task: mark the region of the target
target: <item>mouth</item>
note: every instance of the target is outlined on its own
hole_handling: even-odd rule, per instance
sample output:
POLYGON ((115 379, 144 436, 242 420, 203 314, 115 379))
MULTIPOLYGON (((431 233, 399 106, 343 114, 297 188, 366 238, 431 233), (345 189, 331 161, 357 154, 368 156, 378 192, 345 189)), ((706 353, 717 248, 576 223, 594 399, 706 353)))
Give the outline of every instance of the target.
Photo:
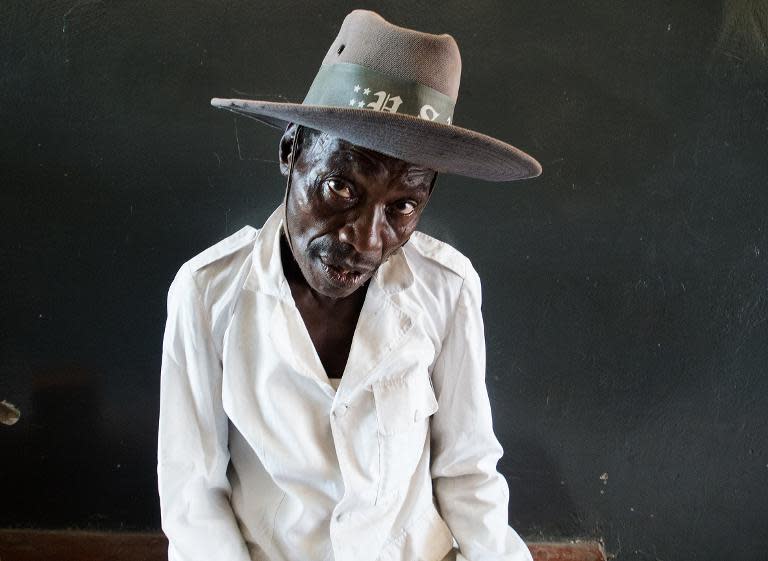
POLYGON ((334 285, 340 288, 351 288, 358 284, 365 275, 365 271, 354 269, 350 269, 343 266, 331 264, 322 257, 319 260, 325 274, 334 285))

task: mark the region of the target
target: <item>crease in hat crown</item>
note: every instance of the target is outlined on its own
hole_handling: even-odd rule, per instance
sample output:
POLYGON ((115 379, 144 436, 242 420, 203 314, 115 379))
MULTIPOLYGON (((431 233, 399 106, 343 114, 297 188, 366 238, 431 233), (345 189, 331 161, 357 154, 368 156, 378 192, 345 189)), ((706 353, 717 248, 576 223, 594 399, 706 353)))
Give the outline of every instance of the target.
POLYGON ((413 81, 433 89, 451 98, 455 104, 458 94, 461 71, 461 59, 457 43, 450 34, 432 34, 394 25, 375 12, 357 9, 349 13, 344 20, 338 34, 323 60, 322 65, 352 63, 407 81, 413 81))
POLYGON ((452 124, 460 78, 461 62, 456 41, 450 35, 435 35, 393 25, 374 12, 357 9, 347 16, 329 49, 302 103, 309 106, 342 107, 392 112, 452 124))

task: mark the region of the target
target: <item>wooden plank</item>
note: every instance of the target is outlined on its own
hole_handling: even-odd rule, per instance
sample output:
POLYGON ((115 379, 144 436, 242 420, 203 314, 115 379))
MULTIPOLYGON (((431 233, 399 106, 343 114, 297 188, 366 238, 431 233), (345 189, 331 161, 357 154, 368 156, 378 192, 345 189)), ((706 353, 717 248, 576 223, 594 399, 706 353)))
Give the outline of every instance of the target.
MULTIPOLYGON (((159 533, 96 532, 61 530, 0 529, 0 561, 164 561, 167 557, 167 542, 164 535, 159 533)), ((528 544, 535 561, 605 561, 605 556, 602 546, 596 542, 583 542, 569 543, 550 542, 528 544)))
POLYGON ((586 542, 564 543, 557 542, 537 543, 527 543, 535 561, 606 561, 604 549, 600 543, 596 542, 586 542))
POLYGON ((159 561, 167 559, 167 542, 164 535, 157 533, 93 532, 58 530, 0 530, 0 561, 159 561))

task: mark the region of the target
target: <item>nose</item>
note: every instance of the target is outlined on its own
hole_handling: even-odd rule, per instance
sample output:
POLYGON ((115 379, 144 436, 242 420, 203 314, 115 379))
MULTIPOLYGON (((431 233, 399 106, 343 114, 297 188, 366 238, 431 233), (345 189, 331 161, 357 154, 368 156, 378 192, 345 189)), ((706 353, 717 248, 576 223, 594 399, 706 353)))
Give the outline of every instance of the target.
POLYGON ((373 206, 360 211, 356 216, 341 229, 339 236, 340 241, 345 242, 353 246, 357 253, 372 258, 380 258, 383 247, 383 234, 386 227, 386 219, 385 212, 377 206, 373 206))

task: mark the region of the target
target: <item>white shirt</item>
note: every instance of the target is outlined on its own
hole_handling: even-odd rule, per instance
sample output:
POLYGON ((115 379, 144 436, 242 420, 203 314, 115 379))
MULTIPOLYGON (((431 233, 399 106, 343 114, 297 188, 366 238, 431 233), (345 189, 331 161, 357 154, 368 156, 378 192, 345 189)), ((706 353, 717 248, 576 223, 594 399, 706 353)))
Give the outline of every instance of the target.
POLYGON ((443 558, 473 561, 531 561, 527 547, 507 523, 508 485, 495 467, 503 452, 494 434, 485 380, 485 357, 479 278, 468 259, 448 245, 418 232, 374 274, 366 294, 343 375, 336 390, 326 375, 290 291, 282 269, 279 242, 283 212, 280 206, 259 231, 248 226, 192 258, 180 268, 168 293, 168 315, 163 344, 158 455, 158 480, 163 529, 169 539, 169 561, 439 561, 443 558))

